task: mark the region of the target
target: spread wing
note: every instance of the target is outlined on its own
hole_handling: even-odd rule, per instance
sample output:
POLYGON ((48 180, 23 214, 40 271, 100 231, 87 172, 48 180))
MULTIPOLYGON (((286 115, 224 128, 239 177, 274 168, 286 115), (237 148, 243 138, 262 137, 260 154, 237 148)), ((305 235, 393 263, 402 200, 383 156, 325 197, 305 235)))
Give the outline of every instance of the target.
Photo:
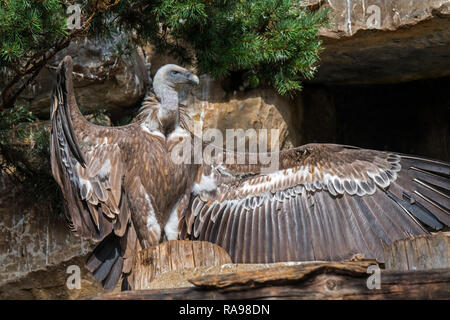
POLYGON ((93 255, 88 259, 87 265, 97 279, 102 280, 106 287, 115 286, 123 270, 129 270, 131 262, 126 260, 130 255, 130 251, 136 247, 136 236, 130 218, 130 213, 124 192, 123 179, 125 169, 119 144, 120 134, 120 129, 95 126, 86 121, 80 113, 75 100, 72 82, 72 62, 70 57, 66 57, 58 68, 56 85, 54 89, 51 119, 52 124, 51 139, 51 154, 52 174, 62 190, 66 212, 71 230, 77 235, 97 241, 104 240, 94 251, 93 255))
POLYGON ((225 248, 235 262, 254 263, 285 261, 326 260, 338 260, 347 259, 357 252, 384 262, 383 247, 398 239, 428 233, 422 223, 436 230, 450 224, 449 199, 450 181, 450 164, 442 162, 392 153, 360 149, 346 146, 313 144, 281 152, 279 156, 280 170, 272 173, 263 174, 259 165, 234 165, 204 166, 203 175, 193 190, 192 202, 180 222, 180 237, 211 241, 225 248))

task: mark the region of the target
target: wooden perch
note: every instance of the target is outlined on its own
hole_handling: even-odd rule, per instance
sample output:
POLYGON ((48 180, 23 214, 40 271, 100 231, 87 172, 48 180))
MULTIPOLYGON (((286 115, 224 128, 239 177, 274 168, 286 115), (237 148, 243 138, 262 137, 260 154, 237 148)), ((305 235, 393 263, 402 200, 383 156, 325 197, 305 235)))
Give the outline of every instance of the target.
POLYGON ((306 279, 312 276, 323 273, 330 273, 346 275, 350 275, 354 277, 368 277, 367 269, 371 262, 345 262, 339 263, 325 262, 321 262, 302 264, 291 266, 287 265, 274 268, 269 267, 264 269, 245 272, 225 274, 212 274, 193 278, 189 280, 193 284, 198 287, 209 289, 220 289, 232 287, 255 287, 269 285, 280 285, 298 282, 306 279))
POLYGON ((295 262, 267 264, 231 264, 231 259, 224 249, 208 242, 186 241, 169 241, 140 252, 137 257, 134 268, 134 291, 111 293, 96 297, 96 299, 259 299, 450 299, 450 270, 448 266, 449 234, 439 233, 433 235, 398 241, 386 249, 386 264, 391 270, 380 270, 380 289, 370 289, 368 285, 372 273, 368 273, 368 266, 377 264, 375 260, 335 262, 295 262), (437 268, 439 269, 416 271, 420 269, 437 268))
POLYGON ((450 232, 440 232, 435 234, 415 237, 410 239, 398 240, 385 249, 386 269, 388 270, 400 270, 404 271, 411 270, 426 270, 444 268, 450 268, 450 232))
POLYGON ((180 270, 198 267, 211 266, 219 266, 225 264, 231 263, 231 259, 227 252, 222 248, 209 242, 201 241, 173 240, 175 241, 168 241, 141 251, 137 254, 133 270, 133 283, 132 288, 136 290, 146 289, 150 288, 150 282, 162 274, 172 271, 180 270))
POLYGON ((191 299, 449 299, 450 289, 450 269, 399 272, 395 271, 381 271, 381 289, 368 289, 367 280, 371 275, 366 272, 367 262, 343 262, 341 263, 332 263, 310 264, 262 269, 246 273, 218 274, 190 280, 197 286, 188 288, 149 290, 131 291, 119 293, 112 293, 96 297, 96 299, 191 299))

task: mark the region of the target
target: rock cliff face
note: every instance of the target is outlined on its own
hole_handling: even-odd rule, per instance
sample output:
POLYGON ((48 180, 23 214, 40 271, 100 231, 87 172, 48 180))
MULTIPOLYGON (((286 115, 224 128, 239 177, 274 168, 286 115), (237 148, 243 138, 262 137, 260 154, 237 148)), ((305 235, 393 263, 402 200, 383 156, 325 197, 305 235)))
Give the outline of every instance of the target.
POLYGON ((21 277, 32 271, 56 264, 71 257, 85 255, 89 252, 91 247, 90 243, 74 236, 70 233, 64 218, 51 213, 48 207, 44 205, 35 206, 27 201, 28 197, 16 182, 9 177, 2 174, 0 180, 0 283, 21 277))
POLYGON ((189 102, 190 107, 188 113, 192 122, 196 122, 200 124, 203 130, 210 128, 216 128, 220 130, 224 133, 224 147, 225 145, 225 133, 227 129, 255 129, 248 132, 250 138, 253 137, 259 138, 259 133, 266 134, 259 129, 267 129, 268 145, 270 151, 271 133, 271 129, 279 129, 279 147, 283 149, 292 147, 298 145, 300 141, 297 128, 299 120, 298 118, 297 101, 286 98, 279 95, 272 89, 258 89, 242 92, 225 92, 222 88, 219 82, 213 80, 206 76, 202 76, 199 88, 193 92, 193 98, 189 102))
POLYGON ((436 77, 450 76, 450 2, 446 0, 396 0, 392 1, 376 0, 329 0, 327 1, 309 1, 312 3, 330 8, 335 22, 331 30, 323 30, 322 35, 325 49, 321 57, 321 67, 313 81, 318 83, 349 84, 358 84, 391 83, 436 77))
POLYGON ((72 55, 74 64, 74 85, 78 104, 83 110, 88 112, 106 108, 114 116, 120 116, 131 108, 136 107, 145 95, 145 89, 148 84, 149 78, 147 74, 145 58, 137 52, 132 50, 127 50, 124 55, 117 52, 116 42, 125 41, 122 35, 107 41, 99 40, 78 40, 71 43, 68 47, 57 54, 49 64, 50 68, 44 68, 26 91, 21 97, 30 102, 32 110, 41 112, 43 116, 49 115, 50 98, 54 79, 54 70, 65 55, 72 55))
MULTIPOLYGON (((311 8, 330 7, 334 22, 332 29, 320 32, 325 45, 316 79, 306 83, 303 92, 293 99, 278 96, 272 89, 258 89, 230 92, 223 89, 221 82, 202 76, 201 85, 194 93, 194 106, 188 111, 191 119, 200 122, 203 128, 280 129, 280 147, 285 148, 311 142, 329 142, 350 144, 369 148, 390 150, 450 160, 449 130, 450 106, 448 91, 450 83, 450 0, 332 0, 324 1, 310 0, 311 8)), ((92 245, 71 235, 63 218, 52 216, 46 208, 27 204, 27 197, 14 182, 3 176, 0 181, 0 298, 78 298, 92 295, 101 290, 86 271, 82 271, 83 283, 81 291, 68 291, 65 285, 67 264, 82 264, 92 245)), ((144 95, 149 82, 144 58, 135 51, 123 58, 117 58, 109 44, 87 41, 73 44, 65 51, 60 53, 54 64, 66 53, 74 57, 76 77, 75 83, 78 102, 82 107, 91 109, 106 108, 115 118, 136 108, 144 95)), ((43 72, 24 96, 34 108, 45 114, 48 110, 52 78, 51 69, 43 72)), ((151 56, 152 72, 169 61, 163 57, 151 56)))

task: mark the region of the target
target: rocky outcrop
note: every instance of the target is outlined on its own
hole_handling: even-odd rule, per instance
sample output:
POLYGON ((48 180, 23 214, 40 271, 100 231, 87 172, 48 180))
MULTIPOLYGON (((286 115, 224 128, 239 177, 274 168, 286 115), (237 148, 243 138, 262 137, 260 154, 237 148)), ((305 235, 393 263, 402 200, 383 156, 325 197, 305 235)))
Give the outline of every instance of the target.
POLYGON ((393 83, 419 79, 446 76, 450 75, 450 0, 395 0, 391 1, 377 0, 310 0, 311 6, 330 8, 333 21, 331 29, 321 31, 324 49, 321 55, 320 69, 312 82, 344 85, 355 84, 393 83))
MULTIPOLYGON (((12 280, 0 283, 0 300, 8 299, 21 300, 49 299, 53 300, 68 299, 80 299, 93 297, 97 295, 105 293, 99 282, 94 280, 91 273, 83 267, 85 258, 84 256, 78 256, 52 265, 44 266, 37 270, 27 273, 21 277, 12 279, 12 280), (76 266, 80 268, 80 284, 79 288, 66 284, 71 282, 70 276, 73 274, 72 267, 76 266)), ((121 288, 117 287, 114 291, 119 292, 121 288)))
POLYGON ((126 110, 137 106, 144 96, 149 80, 144 57, 134 50, 129 50, 121 53, 117 53, 117 43, 128 39, 123 35, 107 41, 101 40, 76 40, 54 57, 49 64, 50 68, 44 68, 26 91, 21 97, 30 102, 32 110, 40 112, 44 115, 49 114, 50 98, 54 79, 54 69, 64 56, 69 55, 73 56, 74 70, 74 84, 77 101, 83 111, 90 112, 101 109, 105 109, 114 117, 121 116, 126 110))
POLYGON ((30 202, 30 197, 20 185, 8 175, 0 174, 0 300, 5 299, 76 299, 93 296, 104 292, 100 285, 84 267, 85 260, 93 248, 93 243, 81 239, 75 236, 70 232, 64 217, 54 212, 44 203, 34 204, 30 202), (72 288, 66 285, 67 280, 71 274, 69 267, 78 267, 80 271, 80 289, 72 288))
POLYGON ((89 242, 84 241, 72 235, 63 216, 57 216, 44 204, 34 205, 28 202, 30 198, 18 184, 8 176, 1 174, 0 179, 0 283, 21 277, 32 271, 38 270, 53 265, 58 264, 75 256, 84 256, 91 250, 92 246, 89 242))
POLYGON ((200 85, 193 93, 193 98, 189 99, 188 105, 191 107, 187 110, 191 123, 196 122, 205 130, 208 128, 215 128, 222 131, 224 139, 224 148, 226 143, 226 136, 225 134, 227 129, 255 129, 247 132, 249 139, 255 136, 262 139, 266 136, 266 131, 260 131, 260 129, 267 129, 268 149, 270 151, 271 143, 271 129, 277 129, 278 131, 280 148, 287 148, 295 146, 300 142, 300 138, 297 133, 299 128, 298 109, 297 101, 279 95, 272 89, 256 89, 248 91, 229 92, 228 93, 223 90, 219 82, 214 80, 207 76, 200 76, 200 85))

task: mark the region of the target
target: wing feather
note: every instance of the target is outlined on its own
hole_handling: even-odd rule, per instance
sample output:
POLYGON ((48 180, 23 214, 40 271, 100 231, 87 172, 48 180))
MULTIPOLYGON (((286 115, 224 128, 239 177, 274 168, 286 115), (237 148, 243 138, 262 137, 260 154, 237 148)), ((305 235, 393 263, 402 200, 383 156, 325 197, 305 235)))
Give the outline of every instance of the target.
POLYGON ((254 233, 253 234, 252 229, 255 219, 256 221, 256 214, 257 213, 252 210, 247 210, 245 217, 246 218, 245 223, 245 228, 243 228, 243 232, 242 241, 243 250, 242 261, 247 262, 251 261, 252 249, 251 244, 257 242, 253 241, 254 233))
POLYGON ((265 246, 266 240, 268 236, 266 232, 265 223, 266 225, 265 211, 265 207, 264 205, 260 205, 256 209, 258 213, 258 228, 256 232, 257 236, 255 238, 257 241, 255 256, 251 258, 258 263, 266 262, 265 261, 265 246))
MULTIPOLYGON (((284 208, 288 212, 290 212, 290 217, 288 222, 287 220, 287 226, 289 234, 290 242, 291 249, 292 261, 296 261, 300 259, 299 254, 301 241, 299 241, 299 236, 302 232, 303 228, 299 220, 299 215, 300 217, 299 211, 296 207, 296 200, 295 193, 292 193, 290 198, 288 202, 288 207, 284 208)), ((302 250, 302 254, 306 254, 306 250, 302 250)))
POLYGON ((309 261, 314 260, 314 252, 312 242, 312 230, 310 222, 310 217, 305 210, 303 204, 301 197, 301 193, 295 197, 296 210, 294 212, 298 215, 301 222, 301 228, 297 232, 297 236, 296 238, 300 247, 303 247, 303 251, 299 252, 300 260, 304 260, 309 261))
POLYGON ((281 218, 280 225, 280 232, 284 239, 281 241, 282 247, 280 250, 286 254, 285 260, 290 261, 295 261, 295 244, 292 240, 292 237, 295 236, 295 229, 293 230, 291 226, 293 225, 292 220, 291 222, 292 214, 289 210, 290 202, 290 196, 282 203, 283 207, 281 215, 280 213, 281 218))
POLYGON ((237 201, 237 203, 233 205, 233 206, 230 213, 230 217, 226 233, 225 240, 225 246, 224 248, 229 251, 231 257, 233 257, 238 254, 237 253, 236 246, 237 230, 239 223, 239 219, 242 214, 240 210, 242 206, 241 201, 237 201))
POLYGON ((127 232, 133 226, 129 224, 130 218, 130 210, 126 204, 124 188, 122 183, 125 170, 119 145, 121 133, 120 129, 95 126, 89 123, 81 114, 76 103, 72 81, 72 62, 70 57, 65 57, 57 69, 57 79, 54 87, 51 117, 51 156, 52 174, 62 190, 66 215, 68 219, 69 227, 76 235, 96 241, 101 241, 87 260, 87 267, 94 273, 94 277, 100 280, 105 288, 112 289, 117 282, 124 268, 129 268, 130 264, 124 255, 135 249, 136 241, 132 241, 131 231, 127 232))
POLYGON ((238 215, 237 217, 237 221, 235 221, 236 227, 236 235, 235 240, 235 244, 231 243, 231 247, 236 247, 236 253, 241 255, 236 259, 240 260, 245 261, 244 236, 246 227, 248 212, 247 210, 243 208, 242 210, 242 214, 238 215))
POLYGON ((344 243, 342 238, 340 235, 341 231, 341 227, 333 223, 333 214, 330 208, 326 208, 324 198, 325 196, 329 197, 323 192, 317 192, 315 199, 316 199, 315 206, 320 221, 321 221, 325 236, 326 240, 329 244, 328 249, 330 250, 327 253, 330 260, 341 260, 339 256, 341 251, 339 250, 338 246, 340 243, 344 243))
MULTIPOLYGON (((187 230, 186 237, 214 242, 224 247, 235 262, 268 262, 298 260, 337 260, 348 259, 358 252, 369 258, 375 258, 382 262, 384 247, 396 240, 428 233, 427 228, 438 230, 450 222, 449 202, 450 196, 450 165, 444 162, 386 152, 360 149, 353 147, 334 145, 307 145, 302 147, 280 152, 280 170, 273 172, 262 172, 262 166, 248 165, 230 165, 212 166, 208 171, 215 179, 216 189, 203 198, 194 193, 194 205, 189 210, 196 213, 198 205, 210 207, 206 212, 215 212, 195 226, 206 231, 189 232, 190 226, 184 221, 180 228, 187 230)), ((193 224, 198 218, 196 214, 191 213, 193 224)))
POLYGON ((265 252, 266 258, 266 262, 272 261, 276 261, 275 256, 277 253, 277 231, 278 227, 276 224, 277 217, 277 213, 275 209, 275 205, 277 201, 276 198, 273 198, 272 201, 268 199, 266 201, 266 206, 267 210, 265 211, 266 217, 266 228, 267 232, 270 236, 266 241, 265 252))

